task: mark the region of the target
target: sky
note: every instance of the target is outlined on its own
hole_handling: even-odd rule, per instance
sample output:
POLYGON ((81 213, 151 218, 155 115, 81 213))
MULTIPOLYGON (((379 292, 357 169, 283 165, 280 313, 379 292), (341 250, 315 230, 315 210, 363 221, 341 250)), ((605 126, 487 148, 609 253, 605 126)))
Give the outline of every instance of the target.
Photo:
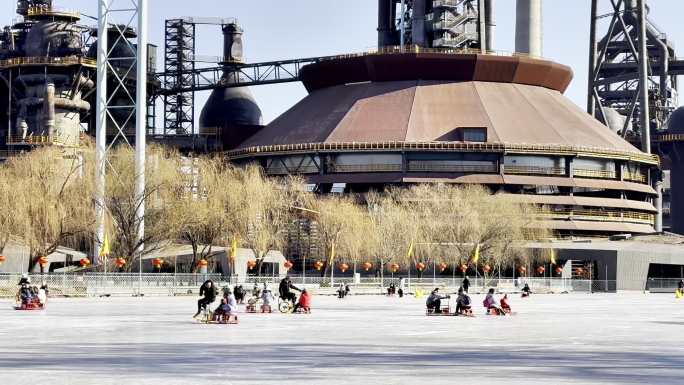
MULTIPOLYGON (((160 46, 158 69, 163 67, 164 19, 191 16, 236 17, 244 30, 245 55, 248 62, 267 61, 360 52, 374 48, 377 44, 377 0, 195 0, 191 1, 171 0, 149 0, 150 13, 149 34, 151 42, 160 46)), ((544 57, 571 66, 576 76, 565 95, 584 108, 586 104, 590 0, 544 0, 543 8, 544 30, 544 57)), ((253 87, 252 91, 264 114, 264 121, 268 122, 287 110, 307 94, 300 83, 253 87)), ((684 13, 684 0, 650 0, 651 10, 650 18, 663 30, 674 43, 684 44, 684 30, 681 26, 684 13)), ((515 0, 495 0, 497 29, 495 37, 495 50, 514 51, 515 0)), ((219 27, 206 26, 198 29, 197 55, 222 56, 222 39, 219 27)), ((55 0, 55 7, 80 10, 84 14, 97 16, 97 0, 55 0)), ((8 24, 15 16, 16 0, 0 0, 0 25, 8 24)), ((124 7, 130 5, 130 0, 112 0, 124 7)), ((603 12, 607 12, 609 0, 601 0, 603 12)), ((203 103, 208 94, 197 95, 199 103, 203 103)), ((83 24, 95 25, 96 21, 85 18, 83 24)), ((604 19, 600 28, 605 30, 610 19, 604 19)))

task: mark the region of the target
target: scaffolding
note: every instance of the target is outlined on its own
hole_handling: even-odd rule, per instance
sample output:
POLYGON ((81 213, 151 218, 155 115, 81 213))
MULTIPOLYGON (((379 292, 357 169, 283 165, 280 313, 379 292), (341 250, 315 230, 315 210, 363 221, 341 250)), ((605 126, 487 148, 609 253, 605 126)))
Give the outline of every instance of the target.
POLYGON ((195 44, 196 32, 195 23, 190 19, 171 19, 166 21, 165 30, 165 77, 164 81, 165 87, 176 90, 175 92, 164 95, 164 135, 192 134, 194 129, 195 101, 194 93, 195 79, 194 75, 195 69, 195 44))

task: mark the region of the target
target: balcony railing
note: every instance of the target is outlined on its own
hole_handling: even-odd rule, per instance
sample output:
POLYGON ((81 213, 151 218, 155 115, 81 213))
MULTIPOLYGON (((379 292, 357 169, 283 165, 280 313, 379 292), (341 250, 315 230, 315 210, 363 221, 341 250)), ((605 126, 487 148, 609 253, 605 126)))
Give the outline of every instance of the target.
POLYGON ((574 169, 573 175, 579 177, 597 178, 602 179, 616 179, 616 172, 609 170, 587 169, 574 169))
POLYGON ((14 58, 5 60, 0 60, 0 68, 5 68, 23 66, 50 65, 60 66, 81 65, 92 67, 96 67, 97 63, 96 59, 92 59, 81 57, 22 57, 18 58, 14 58))
POLYGON ((350 173, 373 172, 401 172, 403 167, 399 164, 365 164, 343 165, 337 164, 329 167, 329 171, 336 173, 350 173))
POLYGON ((441 164, 429 162, 409 162, 408 169, 409 172, 443 172, 466 173, 494 173, 498 172, 497 166, 493 164, 491 165, 470 165, 448 164, 441 164))
POLYGON ((565 168, 551 167, 529 166, 518 166, 504 165, 504 174, 525 174, 544 175, 548 175, 563 176, 567 174, 565 168))

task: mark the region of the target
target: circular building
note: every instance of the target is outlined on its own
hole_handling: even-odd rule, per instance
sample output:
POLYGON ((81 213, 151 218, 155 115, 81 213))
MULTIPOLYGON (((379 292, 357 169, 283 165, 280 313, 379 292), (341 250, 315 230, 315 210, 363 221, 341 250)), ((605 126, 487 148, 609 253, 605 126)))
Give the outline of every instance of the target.
POLYGON ((384 186, 428 182, 486 184, 493 192, 511 194, 521 201, 542 205, 544 209, 544 225, 563 233, 582 234, 649 233, 654 231, 656 193, 651 184, 651 175, 659 165, 658 157, 643 153, 587 114, 563 95, 572 78, 571 68, 553 62, 514 56, 438 53, 392 53, 356 55, 326 60, 302 68, 300 76, 310 95, 227 155, 235 163, 259 162, 270 175, 300 174, 324 191, 334 184, 345 184, 345 191, 361 192, 384 186))

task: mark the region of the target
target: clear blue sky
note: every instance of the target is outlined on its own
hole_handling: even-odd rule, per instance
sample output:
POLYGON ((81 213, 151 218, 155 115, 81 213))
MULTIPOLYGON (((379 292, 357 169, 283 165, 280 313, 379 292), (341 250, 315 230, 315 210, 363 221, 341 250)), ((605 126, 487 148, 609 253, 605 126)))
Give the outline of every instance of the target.
MULTIPOLYGON (((164 19, 182 16, 208 16, 237 17, 245 30, 246 57, 249 62, 318 56, 362 51, 376 46, 377 0, 193 0, 150 0, 150 39, 163 48, 164 19)), ((590 0, 544 0, 544 56, 572 67, 576 77, 566 94, 578 104, 585 107, 588 58, 589 12, 590 0)), ((299 83, 256 87, 252 89, 264 113, 265 122, 271 121, 307 94, 299 83)), ((684 0, 650 0, 652 18, 668 35, 673 42, 684 44, 684 30, 681 26, 684 13, 684 0)), ((510 51, 514 49, 515 0, 496 0, 497 17, 496 49, 510 51)), ((222 54, 222 42, 219 28, 202 27, 197 54, 218 56, 222 54)), ((55 0, 56 7, 78 9, 87 14, 96 15, 97 0, 55 0)), ((15 0, 2 0, 0 24, 8 24, 14 16, 15 0)), ((129 0, 115 0, 122 4, 130 4, 129 0)), ((95 24, 92 20, 84 19, 85 24, 95 24)), ((610 2, 603 0, 604 7, 610 2)))

